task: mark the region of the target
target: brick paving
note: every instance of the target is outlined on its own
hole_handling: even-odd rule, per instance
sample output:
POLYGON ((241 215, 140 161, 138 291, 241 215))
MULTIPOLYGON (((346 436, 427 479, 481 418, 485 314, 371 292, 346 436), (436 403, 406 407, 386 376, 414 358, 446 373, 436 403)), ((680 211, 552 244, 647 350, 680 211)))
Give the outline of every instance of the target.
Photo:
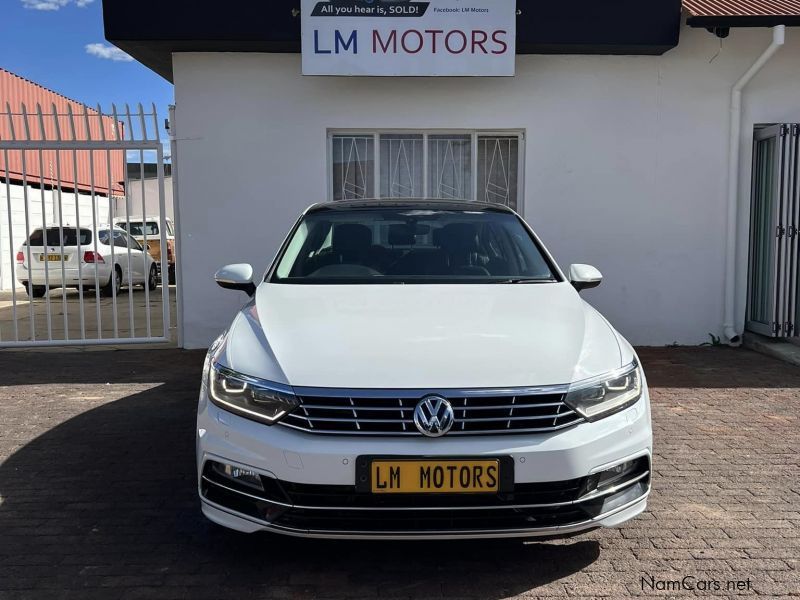
POLYGON ((800 595, 800 422, 800 369, 744 350, 719 348, 641 350, 651 386, 655 434, 654 487, 647 513, 619 530, 599 530, 565 540, 541 542, 345 542, 298 540, 262 534, 248 536, 226 531, 203 520, 195 494, 193 419, 203 353, 174 350, 151 350, 0 353, 0 600, 32 598, 213 599, 282 598, 450 598, 621 597, 631 595, 669 597, 756 595, 771 598, 800 595), (675 582, 684 579, 694 590, 675 589, 675 582))

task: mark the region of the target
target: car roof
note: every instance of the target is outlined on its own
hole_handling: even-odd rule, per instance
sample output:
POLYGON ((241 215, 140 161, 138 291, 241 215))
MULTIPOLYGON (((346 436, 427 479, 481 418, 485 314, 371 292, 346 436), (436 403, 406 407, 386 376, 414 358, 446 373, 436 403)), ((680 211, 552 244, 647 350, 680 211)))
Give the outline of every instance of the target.
POLYGON ((341 211, 390 208, 390 209, 437 210, 467 211, 474 212, 490 212, 513 213, 512 209, 502 205, 473 201, 420 198, 412 199, 374 199, 350 200, 319 203, 312 206, 307 210, 307 214, 330 211, 341 211))
MULTIPOLYGON (((91 231, 95 232, 109 230, 109 224, 102 224, 95 227, 91 225, 82 225, 79 227, 74 224, 65 224, 61 225, 55 224, 57 225, 48 225, 45 227, 40 226, 33 229, 31 232, 42 231, 43 229, 54 230, 62 229, 66 231, 82 230, 91 231)), ((123 229, 114 225, 113 230, 124 233, 128 233, 123 229)))
MULTIPOLYGON (((115 218, 114 221, 116 223, 137 222, 146 221, 153 221, 160 222, 160 217, 156 215, 148 215, 143 217, 141 216, 119 217, 115 218)), ((171 222, 171 220, 168 216, 165 220, 171 222)))

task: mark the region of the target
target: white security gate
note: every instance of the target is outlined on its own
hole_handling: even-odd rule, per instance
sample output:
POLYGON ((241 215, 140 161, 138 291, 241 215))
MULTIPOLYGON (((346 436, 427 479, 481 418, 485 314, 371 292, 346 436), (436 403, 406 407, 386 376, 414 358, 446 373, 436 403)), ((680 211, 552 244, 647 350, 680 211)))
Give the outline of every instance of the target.
POLYGON ((793 337, 798 335, 798 269, 800 265, 798 250, 800 223, 800 152, 798 146, 800 138, 800 124, 779 124, 756 130, 754 141, 751 204, 751 223, 747 323, 748 330, 772 337, 793 337))
POLYGON ((71 106, 59 113, 55 105, 45 113, 39 105, 30 111, 24 104, 16 113, 8 104, 0 115, 0 347, 63 345, 127 344, 171 341, 172 310, 175 304, 169 285, 175 269, 174 225, 167 217, 164 152, 155 108, 118 111, 115 106, 110 114, 86 107, 74 113, 71 106))

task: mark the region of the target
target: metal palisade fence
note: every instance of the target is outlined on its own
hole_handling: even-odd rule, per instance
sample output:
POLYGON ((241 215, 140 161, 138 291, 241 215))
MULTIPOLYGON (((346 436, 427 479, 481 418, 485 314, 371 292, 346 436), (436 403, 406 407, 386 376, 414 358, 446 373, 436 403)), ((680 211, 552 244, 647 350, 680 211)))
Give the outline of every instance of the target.
POLYGON ((146 111, 141 104, 134 110, 113 108, 110 113, 84 106, 74 111, 72 105, 28 108, 23 104, 14 110, 8 103, 0 114, 0 347, 147 343, 170 341, 173 300, 169 284, 174 283, 175 255, 174 223, 169 217, 172 207, 165 194, 168 177, 156 108, 146 111))

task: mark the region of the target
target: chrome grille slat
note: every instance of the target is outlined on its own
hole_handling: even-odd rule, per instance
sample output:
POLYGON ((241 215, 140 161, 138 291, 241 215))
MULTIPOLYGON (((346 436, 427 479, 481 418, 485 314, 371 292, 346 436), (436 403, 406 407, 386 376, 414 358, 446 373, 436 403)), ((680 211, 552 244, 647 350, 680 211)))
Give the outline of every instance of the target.
POLYGON ((401 422, 409 423, 413 423, 413 419, 378 419, 364 418, 364 417, 356 419, 324 417, 313 417, 313 418, 297 415, 292 415, 298 418, 308 421, 335 422, 352 423, 356 425, 363 423, 403 423, 401 422))
MULTIPOLYGON (((570 422, 553 427, 535 428, 505 429, 491 429, 475 431, 459 431, 451 430, 446 437, 457 436, 501 435, 531 433, 546 433, 561 430, 575 425, 583 421, 581 417, 570 422)), ((405 432, 401 431, 388 433, 384 432, 376 432, 362 431, 324 430, 316 429, 312 430, 304 426, 293 425, 284 420, 280 422, 281 425, 295 429, 315 434, 332 435, 373 436, 418 436, 422 435, 415 431, 409 431, 405 432)))
MULTIPOLYGON (((564 406, 562 402, 553 402, 555 403, 517 404, 478 406, 464 406, 463 404, 453 405, 456 412, 507 409, 542 408, 547 407, 552 408, 564 406)), ((347 411, 352 413, 353 409, 352 405, 342 406, 311 404, 303 404, 304 409, 347 411)), ((369 411, 374 411, 399 412, 404 410, 389 406, 378 406, 356 405, 356 410, 369 411)), ((462 402, 467 399, 457 399, 462 402)), ((463 413, 462 418, 467 417, 463 413)), ((406 410, 412 409, 410 407, 406 410)))
MULTIPOLYGON (((353 406, 332 406, 308 404, 304 404, 304 408, 315 410, 323 410, 342 411, 353 412, 353 406)), ((357 410, 365 411, 398 412, 405 412, 401 405, 401 409, 393 406, 356 406, 357 410)))
POLYGON ((509 422, 527 420, 551 419, 569 415, 575 413, 573 411, 565 412, 555 415, 552 414, 539 416, 513 416, 505 417, 483 418, 470 418, 470 422, 489 422, 496 421, 500 422, 505 421, 509 422))
POLYGON ((564 390, 552 385, 547 388, 512 388, 451 391, 443 390, 354 390, 303 388, 298 390, 300 405, 279 423, 284 426, 317 434, 339 435, 394 436, 421 436, 414 424, 413 412, 417 403, 425 396, 433 393, 441 395, 451 402, 456 416, 455 423, 448 436, 487 435, 509 435, 553 432, 573 426, 585 420, 563 402, 564 390))

